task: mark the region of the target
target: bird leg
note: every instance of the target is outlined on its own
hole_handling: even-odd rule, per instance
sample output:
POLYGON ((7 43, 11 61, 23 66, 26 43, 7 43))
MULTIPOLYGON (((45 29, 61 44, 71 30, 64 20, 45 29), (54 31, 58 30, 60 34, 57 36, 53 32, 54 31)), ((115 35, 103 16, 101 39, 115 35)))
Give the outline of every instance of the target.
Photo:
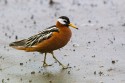
POLYGON ((48 65, 46 62, 46 57, 47 53, 45 53, 43 64, 43 67, 49 66, 53 66, 52 65, 48 65))
POLYGON ((67 69, 68 67, 65 66, 55 57, 53 52, 51 52, 51 53, 53 57, 59 64, 60 65, 61 65, 63 69, 67 69))

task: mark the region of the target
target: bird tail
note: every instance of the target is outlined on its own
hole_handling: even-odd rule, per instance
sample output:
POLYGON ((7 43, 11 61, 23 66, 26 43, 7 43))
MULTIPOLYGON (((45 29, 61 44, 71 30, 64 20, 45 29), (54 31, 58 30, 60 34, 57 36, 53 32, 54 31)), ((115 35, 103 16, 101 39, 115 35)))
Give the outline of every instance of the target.
POLYGON ((25 50, 27 48, 25 46, 26 40, 25 38, 24 40, 16 41, 9 44, 9 46, 19 50, 25 50))

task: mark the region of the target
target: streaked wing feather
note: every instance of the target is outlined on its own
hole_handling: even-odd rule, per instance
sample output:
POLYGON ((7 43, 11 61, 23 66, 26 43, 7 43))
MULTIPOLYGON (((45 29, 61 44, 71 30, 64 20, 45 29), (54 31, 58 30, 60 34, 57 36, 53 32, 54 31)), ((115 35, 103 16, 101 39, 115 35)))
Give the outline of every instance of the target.
POLYGON ((43 41, 44 40, 49 39, 52 35, 53 32, 59 32, 58 28, 54 25, 55 26, 52 26, 48 28, 37 34, 28 38, 26 42, 25 47, 31 47, 43 41))

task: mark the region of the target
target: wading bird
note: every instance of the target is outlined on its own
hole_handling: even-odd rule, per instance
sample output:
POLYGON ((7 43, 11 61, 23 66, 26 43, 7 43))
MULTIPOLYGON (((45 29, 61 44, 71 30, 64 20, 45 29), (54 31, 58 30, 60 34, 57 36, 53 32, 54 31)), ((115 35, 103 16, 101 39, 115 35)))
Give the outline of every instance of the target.
POLYGON ((30 37, 29 38, 18 41, 16 41, 9 44, 11 45, 8 45, 16 49, 21 50, 25 50, 27 52, 34 52, 36 51, 41 53, 45 53, 43 64, 44 68, 45 66, 49 66, 46 62, 46 57, 47 53, 51 53, 53 57, 63 68, 68 68, 66 67, 58 60, 56 58, 54 55, 53 51, 65 46, 68 42, 70 39, 72 34, 70 29, 69 26, 73 27, 74 28, 78 29, 74 24, 70 23, 70 22, 69 18, 65 16, 62 16, 58 18, 56 24, 56 25, 50 27, 44 30, 37 34, 30 37))

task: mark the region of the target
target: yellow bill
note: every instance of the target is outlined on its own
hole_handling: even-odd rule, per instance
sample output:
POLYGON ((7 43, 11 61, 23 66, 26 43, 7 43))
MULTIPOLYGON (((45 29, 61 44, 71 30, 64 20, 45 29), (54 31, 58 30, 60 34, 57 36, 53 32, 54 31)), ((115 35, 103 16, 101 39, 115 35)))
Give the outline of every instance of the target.
POLYGON ((69 26, 74 27, 72 28, 79 29, 72 23, 70 23, 69 26))

